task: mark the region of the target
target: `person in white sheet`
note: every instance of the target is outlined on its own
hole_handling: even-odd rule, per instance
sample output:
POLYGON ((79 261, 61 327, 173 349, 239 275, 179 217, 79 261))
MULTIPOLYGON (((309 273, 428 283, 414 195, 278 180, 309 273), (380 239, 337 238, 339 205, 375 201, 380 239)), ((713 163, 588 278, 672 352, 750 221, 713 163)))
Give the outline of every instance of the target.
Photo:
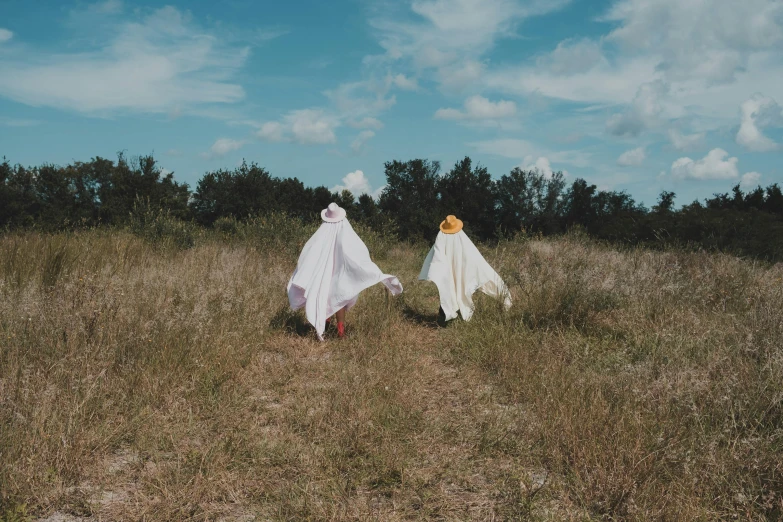
POLYGON ((323 223, 305 245, 298 260, 297 266, 287 286, 289 302, 292 309, 297 310, 304 307, 307 319, 315 328, 318 338, 322 340, 327 320, 336 314, 338 337, 345 337, 345 312, 356 304, 360 291, 381 282, 396 296, 403 291, 402 285, 396 276, 383 273, 371 259, 367 247, 355 232, 346 218, 346 212, 334 202, 321 212, 323 223))
POLYGON ((441 311, 446 321, 456 318, 458 311, 464 320, 469 321, 473 314, 474 306, 472 296, 477 289, 488 295, 503 300, 504 308, 509 309, 512 303, 508 289, 502 279, 487 262, 467 235, 462 231, 463 223, 453 215, 449 215, 440 225, 440 229, 434 245, 426 257, 418 279, 431 281, 435 283, 439 291, 441 311))

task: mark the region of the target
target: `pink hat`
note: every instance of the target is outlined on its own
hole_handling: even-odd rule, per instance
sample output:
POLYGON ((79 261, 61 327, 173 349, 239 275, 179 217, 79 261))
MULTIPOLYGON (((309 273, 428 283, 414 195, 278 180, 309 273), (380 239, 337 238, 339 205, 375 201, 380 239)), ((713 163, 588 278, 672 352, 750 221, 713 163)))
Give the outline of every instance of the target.
POLYGON ((346 211, 335 203, 330 203, 328 207, 321 211, 321 216, 324 221, 333 223, 338 222, 342 220, 346 217, 346 211))

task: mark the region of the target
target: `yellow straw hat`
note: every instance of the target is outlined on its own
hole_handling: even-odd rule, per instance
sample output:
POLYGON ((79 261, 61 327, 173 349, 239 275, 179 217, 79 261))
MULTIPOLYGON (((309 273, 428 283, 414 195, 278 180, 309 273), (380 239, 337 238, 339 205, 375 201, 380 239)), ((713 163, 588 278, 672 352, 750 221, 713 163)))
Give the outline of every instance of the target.
POLYGON ((443 233, 448 234, 454 234, 462 230, 463 226, 463 222, 455 217, 454 215, 449 215, 440 225, 440 229, 443 233))

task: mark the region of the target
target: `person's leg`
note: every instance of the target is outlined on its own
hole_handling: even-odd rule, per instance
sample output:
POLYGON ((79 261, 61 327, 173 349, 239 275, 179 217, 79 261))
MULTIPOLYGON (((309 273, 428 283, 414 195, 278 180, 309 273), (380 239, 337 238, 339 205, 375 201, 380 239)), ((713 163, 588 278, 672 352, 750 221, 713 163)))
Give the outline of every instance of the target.
POLYGON ((344 336, 344 334, 346 311, 345 307, 336 312, 335 316, 337 320, 338 334, 339 338, 344 336))

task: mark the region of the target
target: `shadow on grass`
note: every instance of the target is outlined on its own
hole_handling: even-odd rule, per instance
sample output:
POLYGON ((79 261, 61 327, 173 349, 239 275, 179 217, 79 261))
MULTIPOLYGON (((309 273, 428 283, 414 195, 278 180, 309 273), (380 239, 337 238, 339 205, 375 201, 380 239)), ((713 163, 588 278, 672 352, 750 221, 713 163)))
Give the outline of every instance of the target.
POLYGON ((288 307, 284 306, 277 311, 270 321, 269 325, 270 329, 275 330, 282 331, 302 337, 306 337, 314 334, 314 329, 301 313, 293 311, 288 307))
POLYGON ((445 317, 440 313, 434 313, 432 314, 424 313, 407 305, 404 305, 402 309, 402 314, 405 319, 424 327, 436 329, 445 327, 446 325, 445 317))

